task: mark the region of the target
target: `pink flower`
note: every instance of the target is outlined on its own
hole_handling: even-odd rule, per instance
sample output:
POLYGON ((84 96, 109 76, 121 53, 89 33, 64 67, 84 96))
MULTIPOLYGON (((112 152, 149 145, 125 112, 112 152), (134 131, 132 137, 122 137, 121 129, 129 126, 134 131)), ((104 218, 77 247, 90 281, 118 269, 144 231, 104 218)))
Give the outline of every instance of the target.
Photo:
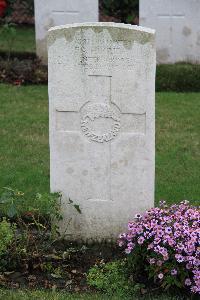
POLYGON ((186 265, 186 269, 188 269, 188 270, 192 268, 192 264, 191 263, 187 263, 186 265))
POLYGON ((172 231, 171 227, 166 227, 165 230, 166 233, 168 234, 172 233, 172 231))
MULTIPOLYGON (((180 285, 189 286, 192 293, 200 293, 200 211, 200 207, 193 207, 184 201, 180 204, 175 204, 168 207, 164 202, 161 208, 159 207, 153 208, 145 212, 144 216, 138 215, 136 220, 128 223, 128 232, 121 235, 118 243, 125 246, 127 254, 135 255, 139 252, 142 254, 137 257, 134 257, 139 265, 140 261, 140 257, 143 256, 145 260, 140 263, 150 262, 145 267, 150 274, 158 272, 158 269, 167 270, 167 275, 176 276, 181 269, 181 276, 177 276, 176 279, 180 285)), ((165 271, 157 275, 161 281, 164 277, 165 271)))
POLYGON ((143 227, 142 226, 138 226, 136 230, 137 234, 139 234, 143 233, 143 227))
POLYGON ((192 284, 190 279, 188 278, 185 280, 185 284, 186 286, 190 286, 192 284))
POLYGON ((131 252, 131 250, 132 249, 129 248, 125 249, 125 253, 128 254, 132 253, 131 252))
POLYGON ((118 245, 120 246, 118 247, 121 247, 125 244, 124 243, 123 241, 119 241, 118 245))
POLYGON ((171 270, 171 274, 172 276, 176 276, 177 275, 177 271, 178 270, 175 269, 171 270))
POLYGON ((154 247, 153 243, 152 243, 148 245, 147 249, 149 250, 154 248, 154 247))
POLYGON ((164 274, 163 273, 159 273, 158 276, 159 279, 162 280, 164 276, 164 274))
POLYGON ((138 244, 140 244, 140 245, 144 243, 144 236, 143 238, 142 236, 138 238, 138 244))
POLYGON ((163 257, 164 261, 170 260, 169 259, 168 253, 167 255, 164 255, 163 257))
POLYGON ((175 256, 176 260, 180 263, 184 261, 184 259, 182 255, 176 254, 175 256))
POLYGON ((163 262, 160 260, 157 261, 157 266, 162 266, 163 262))
POLYGON ((149 263, 152 264, 150 265, 155 264, 155 259, 153 258, 152 257, 149 261, 149 263))

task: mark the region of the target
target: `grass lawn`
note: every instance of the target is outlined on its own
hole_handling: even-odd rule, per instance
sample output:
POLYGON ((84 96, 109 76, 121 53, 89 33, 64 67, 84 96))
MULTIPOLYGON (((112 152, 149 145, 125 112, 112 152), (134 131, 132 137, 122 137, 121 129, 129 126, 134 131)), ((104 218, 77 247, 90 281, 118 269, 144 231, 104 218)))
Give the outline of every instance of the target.
MULTIPOLYGON (((0 117, 0 187, 7 186, 13 187, 29 193, 34 192, 49 192, 49 159, 48 136, 48 103, 47 86, 26 86, 18 87, 0 84, 0 100, 1 104, 0 117)), ((200 193, 199 175, 200 163, 200 153, 199 148, 200 126, 199 120, 200 112, 200 93, 157 93, 156 102, 156 200, 165 199, 171 203, 185 199, 192 200, 192 202, 197 204, 200 193)))
POLYGON ((156 201, 164 199, 172 203, 186 199, 191 200, 195 204, 199 204, 200 188, 199 174, 200 166, 200 93, 158 93, 156 99, 156 201))
POLYGON ((12 34, 7 30, 3 29, 2 25, 0 28, 0 52, 4 51, 5 52, 11 51, 18 52, 22 52, 35 53, 36 49, 35 40, 35 31, 34 26, 16 26, 16 34, 12 34))
MULTIPOLYGON (((78 294, 74 294, 53 292, 37 291, 16 291, 0 290, 0 300, 27 300, 31 299, 32 300, 77 300, 81 299, 88 300, 108 300, 108 298, 103 296, 104 295, 96 294, 82 294, 84 295, 78 294)), ((114 297, 113 300, 115 299, 118 300, 114 297)))
POLYGON ((47 88, 46 86, 39 86, 15 87, 8 85, 0 85, 0 99, 1 103, 0 118, 0 187, 9 186, 28 192, 37 192, 41 191, 41 193, 49 191, 49 161, 48 138, 48 111, 47 88))
MULTIPOLYGON (((3 290, 4 289, 0 290, 0 300, 30 300, 28 299, 35 300, 124 300, 120 297, 114 296, 112 297, 104 295, 94 293, 90 294, 71 294, 62 292, 58 292, 38 291, 13 291, 3 290)), ((166 295, 156 297, 155 295, 150 297, 150 295, 145 297, 139 298, 142 300, 178 300, 177 296, 176 298, 170 297, 166 295)), ((137 298, 131 299, 134 300, 139 300, 138 296, 137 298)))

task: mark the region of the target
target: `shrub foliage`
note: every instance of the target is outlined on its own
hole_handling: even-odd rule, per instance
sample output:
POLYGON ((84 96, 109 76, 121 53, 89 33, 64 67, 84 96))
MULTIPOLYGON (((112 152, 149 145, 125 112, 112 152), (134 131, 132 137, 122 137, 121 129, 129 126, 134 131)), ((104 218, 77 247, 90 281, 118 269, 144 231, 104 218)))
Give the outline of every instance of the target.
POLYGON ((100 264, 95 266, 90 269, 87 278, 88 284, 104 292, 109 296, 116 295, 121 299, 127 299, 137 293, 140 289, 140 285, 134 283, 128 275, 127 268, 127 264, 126 260, 118 260, 116 261, 107 263, 101 262, 100 264))
POLYGON ((199 64, 195 65, 195 64, 182 63, 178 63, 176 64, 162 65, 158 65, 157 67, 156 84, 156 90, 159 91, 166 91, 187 92, 200 92, 200 66, 199 64))
POLYGON ((134 19, 138 14, 139 8, 139 1, 137 0, 102 0, 102 5, 104 13, 110 16, 115 17, 120 20, 124 23, 132 23, 134 19))
MULTIPOLYGON (((27 196, 23 192, 9 188, 4 188, 2 193, 0 196, 0 271, 29 268, 34 258, 38 259, 38 258, 42 259, 52 247, 53 243, 57 241, 63 240, 64 236, 60 235, 58 228, 58 223, 62 218, 60 211, 60 206, 61 194, 37 194, 32 196, 32 201, 27 201, 27 196)), ((69 199, 69 205, 72 205, 80 214, 80 208, 69 199)), ((66 221, 66 230, 68 225, 70 220, 66 221)))
POLYGON ((3 253, 4 254, 6 252, 14 237, 14 226, 12 226, 4 217, 3 219, 0 223, 0 259, 3 253))

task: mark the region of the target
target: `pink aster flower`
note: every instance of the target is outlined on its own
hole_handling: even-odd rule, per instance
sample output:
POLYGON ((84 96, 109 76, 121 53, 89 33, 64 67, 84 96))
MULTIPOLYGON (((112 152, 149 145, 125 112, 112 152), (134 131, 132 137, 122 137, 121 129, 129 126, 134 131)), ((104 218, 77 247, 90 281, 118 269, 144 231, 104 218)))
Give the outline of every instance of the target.
POLYGON ((123 241, 119 241, 118 243, 119 247, 121 247, 125 244, 124 243, 123 241))
POLYGON ((186 286, 190 286, 192 284, 190 279, 188 278, 185 280, 185 284, 186 286))
POLYGON ((157 266, 162 266, 163 262, 160 260, 157 261, 157 266))
POLYGON ((163 273, 159 273, 158 276, 159 279, 162 280, 164 276, 164 274, 163 273))
POLYGON ((132 249, 131 248, 127 248, 126 250, 125 248, 125 253, 128 254, 130 254, 132 249))
POLYGON ((177 276, 176 279, 181 286, 189 287, 191 292, 200 294, 200 207, 191 206, 188 202, 183 201, 181 204, 175 204, 168 207, 164 202, 161 207, 156 207, 146 211, 144 215, 137 215, 135 220, 129 223, 128 228, 128 232, 121 235, 118 242, 120 246, 126 246, 126 254, 136 255, 134 258, 138 264, 148 262, 146 266, 144 266, 149 274, 156 274, 161 281, 164 277, 164 272, 157 273, 158 269, 169 270, 168 275, 175 276, 179 273, 179 268, 181 271, 181 276, 177 276), (137 255, 138 251, 142 254, 138 256, 138 262, 137 259, 137 255), (144 257, 144 261, 141 261, 141 257, 144 257))
POLYGON ((177 270, 176 269, 172 269, 171 271, 171 275, 174 276, 178 275, 177 274, 177 270))
POLYGON ((152 257, 149 261, 149 263, 152 264, 150 265, 155 264, 155 259, 153 258, 152 257))
POLYGON ((172 233, 172 228, 170 227, 166 227, 165 230, 166 233, 168 234, 172 233))
POLYGON ((184 261, 184 259, 182 255, 176 254, 175 256, 176 260, 180 263, 184 261))
POLYGON ((192 264, 191 263, 187 263, 186 265, 186 269, 188 269, 188 270, 192 268, 192 264))
POLYGON ((140 244, 140 245, 144 243, 144 236, 143 238, 142 236, 138 238, 138 244, 140 244))

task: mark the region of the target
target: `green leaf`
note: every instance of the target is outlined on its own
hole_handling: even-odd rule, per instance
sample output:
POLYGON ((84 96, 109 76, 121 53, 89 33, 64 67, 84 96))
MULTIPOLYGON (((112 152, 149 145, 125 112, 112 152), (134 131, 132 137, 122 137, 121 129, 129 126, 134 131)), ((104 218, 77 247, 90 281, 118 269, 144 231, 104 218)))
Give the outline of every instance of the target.
POLYGON ((13 203, 8 210, 7 214, 9 218, 12 218, 17 215, 17 211, 15 206, 13 203))
POLYGON ((43 196, 39 193, 36 193, 36 197, 37 199, 41 199, 42 197, 43 196))
POLYGON ((10 193, 6 192, 4 193, 3 193, 0 199, 0 204, 4 204, 8 203, 14 199, 10 196, 12 196, 10 193))
POLYGON ((77 212, 81 214, 82 213, 79 205, 75 204, 74 203, 74 207, 77 211, 77 212))
POLYGON ((51 273, 51 276, 56 279, 59 279, 63 277, 59 274, 55 274, 51 273))

